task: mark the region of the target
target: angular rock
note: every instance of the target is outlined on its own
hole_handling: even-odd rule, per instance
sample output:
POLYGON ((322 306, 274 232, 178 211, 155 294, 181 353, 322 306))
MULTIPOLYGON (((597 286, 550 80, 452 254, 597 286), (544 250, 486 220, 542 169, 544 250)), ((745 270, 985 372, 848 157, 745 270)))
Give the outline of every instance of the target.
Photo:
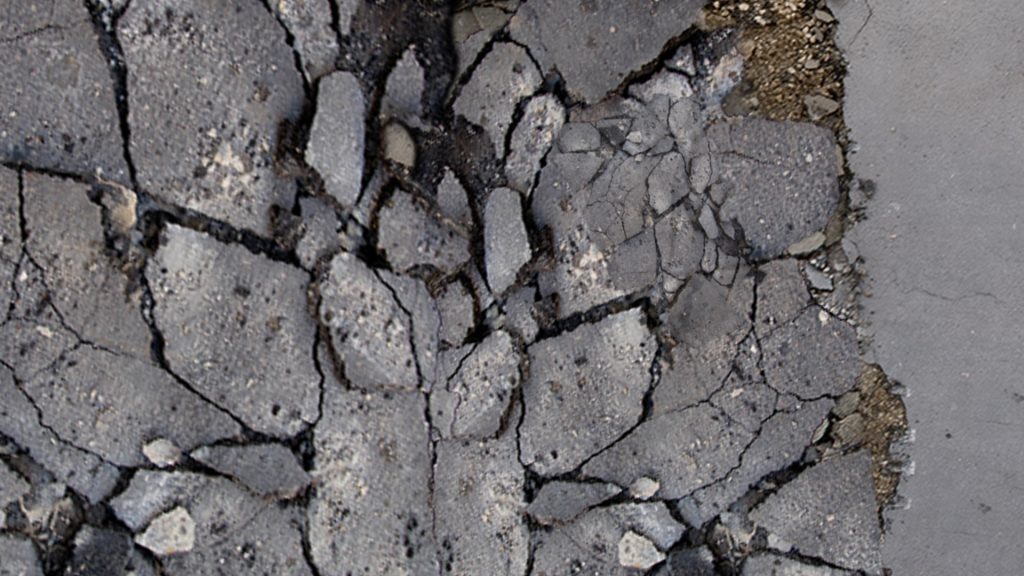
POLYGON ((536 521, 543 525, 562 524, 571 521, 589 509, 600 504, 621 493, 623 489, 612 484, 598 483, 579 483, 563 481, 553 481, 543 485, 527 509, 527 513, 536 521))
POLYGON ((531 258, 531 251, 529 239, 523 220, 519 194, 507 188, 498 188, 493 191, 488 199, 484 216, 484 245, 488 283, 496 296, 504 293, 515 281, 519 271, 531 258))
POLYGON ((31 539, 12 533, 0 533, 0 558, 4 559, 0 569, 0 576, 45 576, 36 549, 31 539))
POLYGON ((132 3, 119 21, 117 32, 126 59, 131 132, 130 148, 140 186, 158 198, 260 234, 269 234, 271 207, 292 207, 295 188, 294 180, 277 175, 274 158, 280 141, 279 126, 284 122, 297 123, 304 100, 302 81, 283 30, 264 6, 252 3, 210 3, 199 0, 157 0, 144 3, 132 3))
POLYGON ((322 576, 344 576, 350 572, 426 574, 437 573, 436 552, 432 537, 433 513, 430 505, 431 447, 424 411, 424 400, 418 392, 367 393, 345 390, 335 381, 325 387, 324 414, 317 426, 314 437, 315 467, 312 475, 318 487, 308 509, 309 539, 312 558, 322 576))
POLYGON ((555 138, 561 130, 565 119, 565 111, 558 99, 551 95, 542 95, 531 99, 526 105, 522 117, 512 134, 508 156, 505 163, 505 173, 509 187, 525 195, 531 192, 535 177, 541 166, 541 162, 550 149, 555 138))
POLYGON ((540 86, 542 78, 526 51, 515 43, 497 42, 476 68, 470 79, 462 88, 453 106, 454 113, 483 128, 493 143, 496 156, 500 158, 505 155, 505 135, 511 125, 514 111, 519 101, 530 95, 540 86))
MULTIPOLYGON (((586 568, 586 573, 613 576, 623 576, 639 574, 636 569, 624 566, 620 559, 620 542, 627 533, 632 533, 650 543, 653 550, 645 546, 648 558, 653 554, 662 554, 681 538, 685 527, 674 520, 663 503, 644 503, 640 504, 622 504, 592 509, 569 524, 546 531, 537 533, 537 541, 534 553, 534 574, 541 576, 554 576, 577 573, 586 568)), ((640 559, 634 554, 627 554, 624 559, 632 561, 640 559)))
POLYGON ((310 483, 309 475, 303 469, 292 452, 280 444, 256 444, 239 446, 211 446, 199 448, 191 453, 192 458, 221 473, 232 477, 260 496, 272 496, 288 499, 294 497, 310 483))
POLYGON ((144 532, 135 538, 136 543, 161 557, 189 552, 195 547, 196 525, 188 511, 184 508, 179 506, 157 517, 152 521, 144 532))
POLYGON ((520 2, 520 0, 502 0, 489 5, 469 6, 455 13, 452 19, 452 35, 455 45, 458 75, 462 76, 495 33, 503 28, 520 2))
POLYGON ((461 346, 474 326, 474 305, 472 296, 461 282, 453 282, 445 287, 436 300, 437 308, 441 318, 441 330, 439 335, 441 342, 453 347, 461 346))
POLYGON ((663 214, 690 194, 690 185, 686 170, 686 159, 679 153, 674 151, 667 153, 659 159, 658 163, 647 179, 649 204, 656 214, 663 214))
POLYGON ((624 438, 585 464, 582 470, 584 477, 597 479, 625 486, 631 485, 642 476, 660 482, 659 496, 665 499, 678 499, 720 479, 739 463, 740 456, 754 436, 747 430, 732 424, 717 407, 704 404, 692 408, 660 415, 644 421, 624 438))
POLYGON ((763 367, 770 386, 781 392, 787 392, 803 399, 811 399, 827 395, 837 396, 853 388, 861 367, 856 331, 853 327, 815 306, 804 311, 789 323, 778 328, 762 341, 764 357, 763 367))
MULTIPOLYGON (((639 309, 632 309, 608 317, 595 324, 584 324, 570 332, 538 342, 528 348, 531 369, 523 393, 526 414, 520 427, 521 459, 540 475, 555 475, 573 470, 592 455, 609 446, 638 421, 642 411, 642 400, 650 384, 652 362, 656 346, 639 309)), ((617 484, 628 486, 635 478, 617 484)))
POLYGON ((810 254, 817 250, 824 244, 826 237, 824 233, 820 231, 816 231, 805 238, 799 240, 788 247, 786 251, 789 254, 795 256, 802 256, 810 254))
POLYGON ((667 68, 679 72, 692 76, 697 73, 693 51, 691 45, 686 44, 679 47, 672 57, 665 62, 667 68))
POLYGON ((91 503, 95 504, 107 496, 115 488, 119 474, 117 468, 92 453, 72 445, 60 438, 40 421, 40 414, 27 396, 17 386, 9 369, 0 364, 0 397, 5 399, 0 405, 0 433, 28 451, 32 458, 73 489, 81 494, 91 503))
POLYGON ((102 209, 88 200, 88 186, 65 179, 44 175, 28 173, 23 175, 25 224, 29 232, 25 248, 42 272, 48 300, 55 308, 61 321, 77 338, 114 351, 141 359, 149 360, 151 336, 141 314, 141 291, 130 291, 128 279, 107 254, 102 221, 102 209))
POLYGON ((143 445, 142 451, 148 461, 157 467, 164 468, 172 466, 179 462, 182 454, 181 449, 171 441, 163 438, 158 438, 143 445))
POLYGON ((519 355, 511 338, 507 333, 498 330, 480 342, 447 352, 442 359, 442 373, 445 381, 432 389, 430 397, 430 409, 433 423, 443 438, 484 439, 494 436, 498 430, 520 380, 519 355))
POLYGON ((643 500, 648 500, 656 494, 660 487, 660 483, 650 478, 645 477, 641 477, 631 484, 629 488, 629 493, 632 498, 643 500))
POLYGON ((381 113, 383 117, 396 119, 402 122, 416 125, 422 113, 422 98, 425 86, 425 71, 416 58, 416 50, 414 46, 410 46, 405 51, 390 73, 386 82, 384 96, 381 103, 381 113))
POLYGON ((152 544, 160 550, 162 544, 173 543, 172 550, 182 550, 192 540, 192 549, 186 553, 177 553, 161 558, 162 573, 174 576, 217 576, 223 574, 249 574, 256 566, 260 572, 311 576, 311 571, 304 559, 298 518, 294 512, 254 496, 230 480, 186 472, 161 472, 142 470, 136 473, 127 489, 111 501, 110 505, 117 517, 134 532, 153 531, 155 522, 186 528, 186 534, 176 531, 165 532, 166 538, 155 538, 156 533, 150 534, 152 544), (187 538, 187 522, 177 508, 187 511, 194 524, 194 538, 187 538))
POLYGON ((526 576, 530 545, 530 534, 523 514, 524 474, 517 457, 515 430, 510 428, 500 439, 491 441, 442 441, 437 444, 433 499, 435 506, 437 539, 447 544, 441 554, 445 570, 453 574, 485 574, 499 576, 526 576), (468 525, 476 528, 467 530, 468 525))
MULTIPOLYGON (((288 30, 294 39, 294 48, 300 55, 305 74, 310 81, 314 80, 334 70, 339 53, 337 38, 331 23, 331 9, 330 0, 273 0, 268 3, 278 19, 288 30)), ((351 0, 340 4, 352 4, 351 0)))
POLYGON ((364 164, 365 128, 365 103, 362 89, 356 77, 347 72, 339 71, 322 78, 319 85, 316 114, 311 128, 305 156, 305 161, 321 175, 328 193, 344 207, 350 209, 356 205, 361 192, 364 164))
POLYGON ((437 188, 437 202, 442 215, 456 224, 468 230, 473 224, 472 214, 469 205, 466 191, 450 168, 445 167, 443 177, 437 188))
POLYGON ((416 389, 419 384, 412 344, 412 330, 407 312, 400 307, 393 292, 375 273, 352 254, 340 253, 332 260, 325 280, 321 287, 320 318, 330 331, 334 351, 342 361, 347 379, 355 386, 364 389, 391 388, 416 389))
POLYGON ((240 245, 224 244, 204 234, 171 225, 165 231, 164 242, 145 269, 155 300, 154 319, 165 340, 165 357, 175 373, 191 383, 201 393, 255 430, 278 437, 293 436, 317 418, 320 377, 313 360, 315 325, 307 310, 308 275, 299 269, 255 255, 240 245))
POLYGON ((457 229, 451 226, 431 210, 428 206, 404 191, 397 190, 381 210, 378 219, 378 246, 385 254, 393 269, 399 273, 406 273, 420 266, 431 266, 444 275, 452 274, 470 259, 468 239, 457 229))
POLYGON ((0 161, 26 164, 39 168, 100 177, 125 184, 130 180, 124 156, 114 86, 105 56, 101 50, 91 18, 83 3, 72 0, 28 0, 5 6, 5 17, 0 26, 0 94, 4 95, 4 111, 0 118, 0 161))
POLYGON ((167 373, 151 364, 89 347, 79 347, 63 355, 51 366, 23 384, 23 389, 38 407, 42 422, 66 441, 83 448, 118 466, 139 466, 149 462, 142 449, 153 436, 169 439, 176 445, 186 449, 236 436, 241 432, 240 427, 227 415, 182 386, 167 373))
POLYGON ((881 535, 871 471, 871 454, 863 450, 852 454, 828 459, 806 470, 790 482, 784 485, 750 513, 751 520, 792 545, 803 555, 821 558, 831 564, 854 570, 860 570, 873 575, 882 573, 881 556, 881 535))
POLYGON ((630 530, 623 535, 618 544, 618 554, 619 564, 624 567, 642 570, 648 570, 665 559, 665 555, 648 539, 630 530))
POLYGON ((527 45, 546 72, 555 69, 561 74, 571 95, 588 103, 596 102, 618 86, 631 73, 657 58, 666 43, 696 22, 703 2, 696 0, 669 0, 639 5, 608 0, 598 0, 581 4, 563 2, 559 0, 531 0, 522 6, 509 24, 510 33, 517 42, 527 45))
MULTIPOLYGON (((114 530, 84 525, 74 537, 74 550, 64 574, 68 576, 96 576, 107 575, 120 576, 126 573, 133 549, 132 540, 129 534, 114 530)), ((1 575, 4 569, 0 568, 1 575)))
POLYGON ((812 124, 750 119, 738 121, 715 124, 707 131, 717 168, 712 194, 724 196, 719 216, 722 221, 735 221, 743 230, 755 260, 771 259, 784 253, 790 245, 824 228, 839 200, 836 146, 832 132, 812 124))

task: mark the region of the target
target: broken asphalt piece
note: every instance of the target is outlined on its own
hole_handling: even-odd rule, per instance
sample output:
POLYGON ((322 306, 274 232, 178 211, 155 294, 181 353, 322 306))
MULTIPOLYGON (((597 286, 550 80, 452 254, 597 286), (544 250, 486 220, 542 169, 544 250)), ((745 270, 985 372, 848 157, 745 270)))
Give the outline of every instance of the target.
POLYGON ((492 37, 508 22, 521 0, 500 0, 489 5, 469 6, 453 14, 451 29, 453 40, 455 44, 456 60, 459 77, 467 70, 492 37))
POLYGON ((666 43, 696 22, 703 2, 699 0, 669 0, 640 4, 618 2, 614 0, 597 0, 581 3, 558 0, 528 0, 519 9, 509 24, 511 35, 518 42, 527 46, 546 72, 556 69, 565 80, 566 87, 572 96, 587 103, 594 103, 619 86, 628 75, 658 57, 666 43))
POLYGON ((295 435, 316 419, 320 377, 313 360, 315 326, 307 311, 308 274, 302 270, 249 252, 240 244, 225 244, 201 233, 170 224, 163 233, 163 243, 145 268, 154 299, 153 317, 166 342, 164 352, 171 369, 203 395, 253 429, 279 438, 295 435))
POLYGON ((764 357, 763 365, 768 384, 778 391, 790 393, 802 399, 812 399, 824 396, 837 397, 853 388, 861 367, 856 330, 846 322, 836 318, 816 306, 805 310, 790 322, 777 328, 762 341, 764 357))
POLYGON ((364 165, 365 127, 365 105, 362 89, 356 77, 348 72, 338 71, 320 79, 317 101, 317 111, 313 122, 305 155, 305 161, 321 175, 327 192, 344 207, 348 209, 355 207, 361 192, 364 165))
MULTIPOLYGON (((697 548, 687 548, 675 550, 669 554, 666 562, 654 572, 654 576, 716 576, 720 573, 715 569, 715 557, 705 545, 697 548)), ((773 576, 768 574, 761 574, 757 576, 773 576)))
POLYGON ((32 457, 62 481, 81 494, 91 503, 99 502, 113 491, 119 476, 117 468, 90 452, 75 446, 62 439, 41 422, 38 410, 29 397, 19 389, 10 370, 0 364, 0 396, 5 400, 0 406, 0 433, 32 453, 32 457))
POLYGON ((114 87, 105 55, 101 51, 95 28, 85 5, 75 0, 24 0, 5 7, 5 17, 0 25, 0 92, 4 95, 3 112, 0 116, 0 161, 24 163, 40 168, 96 176, 128 185, 130 178, 124 156, 114 87))
POLYGON ((621 488, 612 484, 602 483, 580 483, 555 480, 544 484, 527 508, 527 512, 534 520, 543 525, 563 524, 573 520, 584 512, 616 496, 622 492, 621 488))
POLYGON ((297 123, 304 101, 302 80, 284 32, 271 13, 257 3, 210 3, 199 0, 156 0, 129 4, 116 30, 126 60, 131 154, 136 166, 139 185, 160 199, 259 234, 270 234, 270 211, 273 206, 290 207, 294 198, 295 182, 276 173, 275 164, 282 122, 297 123))
POLYGON ((195 544, 195 523, 186 509, 179 506, 170 511, 158 516, 150 523, 145 532, 135 537, 136 543, 161 557, 184 553, 191 551, 195 544))
POLYGON ((393 292, 373 271, 351 253, 339 253, 331 262, 327 276, 321 287, 320 318, 329 329, 334 350, 343 363, 345 375, 352 385, 363 389, 396 388, 414 390, 419 386, 416 362, 413 351, 410 319, 407 312, 400 307, 393 292))
POLYGON ((171 554, 161 558, 162 573, 171 576, 212 576, 250 573, 254 567, 269 573, 313 576, 304 558, 297 515, 294 511, 256 497, 230 480, 188 472, 168 472, 139 470, 132 478, 127 488, 109 503, 113 512, 136 536, 136 541, 158 554, 165 552, 171 554))
POLYGON ((425 71, 419 63, 416 56, 416 46, 410 46, 405 51, 402 56, 392 69, 388 77, 383 98, 381 104, 381 116, 399 121, 416 127, 422 114, 422 99, 425 86, 425 71))
POLYGON ((466 191, 451 168, 445 167, 443 177, 437 188, 437 202, 442 215, 464 229, 469 230, 473 223, 472 215, 469 205, 466 191))
POLYGON ((534 575, 555 576, 580 572, 585 567, 588 573, 616 576, 637 574, 636 570, 622 563, 636 564, 649 562, 657 555, 661 556, 682 537, 685 527, 674 520, 663 503, 620 504, 592 509, 568 524, 538 533, 534 555, 534 575), (623 555, 620 544, 627 532, 637 535, 626 539, 627 546, 635 542, 640 546, 633 546, 623 555), (640 543, 641 538, 648 544, 640 543))
MULTIPOLYGON (((642 401, 651 381, 651 366, 657 344, 648 330, 641 309, 631 309, 608 317, 595 324, 583 324, 574 330, 549 339, 541 340, 529 347, 530 374, 522 389, 526 414, 520 427, 521 460, 536 473, 547 476, 568 472, 610 445, 638 422, 642 412, 642 401)), ((615 482, 622 486, 631 485, 634 478, 627 482, 615 482)))
MULTIPOLYGON (((293 46, 300 56, 304 71, 310 82, 334 70, 339 51, 336 35, 332 27, 332 11, 331 0, 274 0, 267 3, 281 23, 287 28, 294 40, 293 46)), ((352 0, 344 0, 340 4, 353 4, 352 0)), ((339 20, 341 15, 346 10, 339 10, 339 20)))
POLYGON ((309 541, 312 558, 322 576, 344 576, 350 572, 419 574, 436 573, 437 554, 433 537, 433 510, 430 503, 432 449, 426 420, 423 396, 416 392, 365 393, 357 390, 344 390, 338 382, 328 381, 325 386, 323 415, 314 432, 315 464, 312 476, 318 487, 308 507, 309 541))
POLYGON ((337 252, 341 246, 339 233, 340 223, 336 214, 327 202, 318 198, 305 198, 300 198, 299 203, 302 217, 301 236, 296 247, 296 253, 302 266, 308 270, 314 269, 320 258, 337 252))
POLYGON ((828 97, 815 94, 805 96, 804 102, 808 115, 813 121, 819 121, 828 116, 838 111, 841 107, 840 103, 828 97))
POLYGON ((458 270, 470 257, 469 242, 462 232, 437 215, 428 204, 401 190, 396 190, 380 211, 378 218, 378 248, 384 252, 393 270, 399 273, 407 273, 420 266, 428 266, 447 276, 458 270))
POLYGON ((526 51, 520 45, 504 42, 495 44, 475 69, 470 79, 462 88, 453 106, 454 113, 484 129, 494 146, 495 155, 500 158, 505 155, 505 136, 512 123, 514 112, 519 101, 532 94, 540 86, 542 78, 526 51))
POLYGON ((525 576, 528 572, 530 548, 530 533, 523 513, 524 477, 522 465, 518 462, 515 429, 510 427, 499 439, 487 441, 442 441, 437 444, 437 458, 434 470, 435 536, 440 544, 440 559, 446 572, 453 574, 485 574, 499 576, 525 576), (471 530, 466 530, 466 526, 476 526, 471 530))
POLYGON ((619 564, 627 568, 633 568, 641 570, 648 570, 665 559, 665 555, 648 539, 630 530, 623 535, 618 544, 618 554, 619 564))
POLYGON ((824 228, 839 201, 838 166, 835 141, 831 131, 812 124, 750 119, 713 124, 707 131, 713 152, 717 176, 710 194, 723 197, 719 216, 721 221, 735 221, 743 230, 752 250, 751 257, 757 260, 771 259, 780 255, 791 245, 824 228))
POLYGON ((542 161, 550 149, 555 138, 559 134, 565 120, 565 111, 558 99, 551 95, 543 95, 533 98, 527 103, 521 119, 512 134, 508 157, 505 163, 505 173, 509 187, 525 195, 529 195, 532 190, 533 183, 542 161))
POLYGON ((849 455, 833 457, 809 468, 771 495, 750 513, 751 520, 794 547, 801 555, 819 558, 832 565, 876 575, 882 574, 879 521, 871 472, 871 454, 863 450, 849 455))
POLYGON ((492 291, 497 295, 503 294, 515 281, 519 271, 531 258, 530 242, 523 220, 519 194, 507 188, 498 188, 491 192, 486 205, 484 217, 484 245, 488 283, 492 291))
POLYGON ((442 383, 435 385, 430 394, 431 421, 443 438, 484 439, 494 436, 497 432, 520 380, 520 357, 511 338, 506 332, 497 331, 478 344, 471 344, 461 348, 447 351, 442 358, 442 383))
POLYGON ((309 484, 310 478, 291 451, 281 444, 253 444, 237 446, 206 446, 193 451, 190 456, 199 462, 221 473, 232 477, 260 496, 271 496, 287 499, 293 498, 309 484))
POLYGON ((454 282, 446 285, 436 300, 436 304, 441 322, 441 329, 439 335, 441 342, 452 347, 460 347, 474 326, 474 304, 472 296, 461 282, 454 282))

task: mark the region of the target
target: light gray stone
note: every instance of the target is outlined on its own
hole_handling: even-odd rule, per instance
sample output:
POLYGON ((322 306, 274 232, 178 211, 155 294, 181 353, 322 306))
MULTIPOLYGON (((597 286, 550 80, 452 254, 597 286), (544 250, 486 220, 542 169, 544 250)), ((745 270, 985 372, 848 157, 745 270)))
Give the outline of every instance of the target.
MULTIPOLYGON (((310 81, 314 80, 335 70, 339 49, 331 21, 331 0, 272 0, 267 3, 280 21, 289 31, 294 39, 294 48, 300 55, 305 74, 310 81)), ((343 13, 350 12, 353 8, 340 8, 339 19, 343 13)), ((353 4, 352 0, 343 0, 340 5, 353 4)))
POLYGON ((271 496, 289 499, 299 494, 310 482, 310 478, 291 451, 279 444, 255 444, 238 446, 213 446, 203 447, 193 451, 190 457, 219 472, 233 477, 255 493, 264 496, 271 496))
POLYGON ((467 230, 472 227, 473 222, 466 191, 451 168, 445 167, 443 177, 437 188, 437 200, 439 208, 444 217, 467 230))
POLYGON ((3 558, 3 562, 0 566, 0 576, 40 576, 44 575, 37 551, 31 540, 20 535, 4 533, 0 535, 0 558, 3 558))
POLYGON ((314 119, 305 156, 306 162, 320 174, 324 181, 327 192, 346 208, 354 208, 359 198, 363 179, 365 135, 365 104, 362 90, 357 78, 348 72, 338 71, 322 78, 319 85, 317 112, 314 119))
MULTIPOLYGON (((608 317, 595 324, 584 324, 572 331, 540 341, 529 347, 530 371, 523 393, 526 414, 520 427, 520 444, 522 461, 540 475, 555 475, 573 470, 589 457, 607 447, 633 426, 641 415, 643 397, 649 387, 651 366, 656 346, 639 309, 632 309, 608 317)), ((628 486, 635 478, 616 484, 628 486)))
POLYGON ((488 283, 495 294, 500 295, 515 283, 519 271, 531 258, 530 242, 523 220, 520 195, 514 191, 507 188, 498 188, 493 191, 488 199, 484 216, 484 245, 488 283))
POLYGON ((381 103, 381 115, 386 118, 392 118, 415 126, 422 113, 422 98, 425 86, 425 72, 416 57, 416 46, 410 46, 403 52, 402 56, 392 69, 386 82, 384 96, 381 103))
POLYGON ((196 529, 195 522, 185 508, 179 506, 154 518, 145 531, 134 539, 137 544, 149 550, 158 556, 163 557, 190 552, 195 547, 196 529))

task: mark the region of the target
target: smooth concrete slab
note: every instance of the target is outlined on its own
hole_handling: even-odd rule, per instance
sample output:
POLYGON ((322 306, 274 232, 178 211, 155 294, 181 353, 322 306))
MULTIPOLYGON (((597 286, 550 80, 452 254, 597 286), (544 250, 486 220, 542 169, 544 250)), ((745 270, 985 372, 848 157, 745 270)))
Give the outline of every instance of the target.
POLYGON ((856 228, 853 236, 867 265, 870 296, 862 301, 875 356, 889 375, 906 386, 908 411, 913 440, 908 447, 913 470, 900 487, 904 507, 887 513, 884 561, 898 575, 1024 574, 1024 549, 1017 544, 1024 526, 1024 303, 1024 107, 1024 4, 1017 0, 964 1, 906 0, 897 2, 830 0, 829 5, 840 21, 839 41, 850 62, 844 113, 857 151, 851 155, 852 169, 876 191, 867 204, 867 220, 856 228))

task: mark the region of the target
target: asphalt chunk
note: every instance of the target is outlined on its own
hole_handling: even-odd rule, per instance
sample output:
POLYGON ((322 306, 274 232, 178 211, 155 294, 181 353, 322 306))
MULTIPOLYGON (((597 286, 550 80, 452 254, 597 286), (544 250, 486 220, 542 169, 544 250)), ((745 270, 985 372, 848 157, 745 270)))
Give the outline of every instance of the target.
POLYGON ((204 395, 254 429, 280 438, 295 435, 316 419, 320 378, 313 360, 315 326, 307 311, 308 275, 300 269, 256 255, 239 245, 222 243, 207 235, 172 225, 164 232, 164 242, 146 268, 154 299, 154 319, 165 340, 165 355, 171 368, 204 395))
POLYGON ((210 3, 194 0, 159 0, 145 3, 132 3, 119 21, 117 31, 126 59, 131 154, 136 166, 139 185, 162 200, 260 234, 270 234, 270 208, 292 206, 295 182, 278 174, 274 168, 279 140, 278 126, 283 122, 296 123, 302 110, 304 97, 302 81, 284 32, 271 13, 257 3, 210 3))
POLYGON ((305 156, 306 162, 320 174, 324 181, 327 192, 343 206, 350 209, 355 207, 360 195, 363 175, 365 136, 365 108, 363 92, 357 78, 348 72, 339 71, 326 76, 320 81, 317 104, 317 111, 311 129, 305 156))

